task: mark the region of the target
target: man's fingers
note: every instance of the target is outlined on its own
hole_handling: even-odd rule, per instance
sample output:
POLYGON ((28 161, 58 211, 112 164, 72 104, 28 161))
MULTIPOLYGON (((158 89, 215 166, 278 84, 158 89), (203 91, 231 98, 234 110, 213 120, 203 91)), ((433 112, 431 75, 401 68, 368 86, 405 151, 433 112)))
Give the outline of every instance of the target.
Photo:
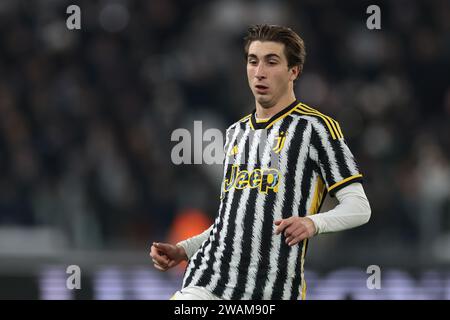
POLYGON ((159 270, 162 271, 166 271, 167 269, 160 266, 156 264, 154 264, 154 267, 159 270))
POLYGON ((165 271, 173 267, 178 264, 175 260, 170 260, 168 263, 162 264, 155 260, 153 260, 154 264, 154 266, 158 269, 162 271, 165 271))
POLYGON ((161 271, 166 271, 170 268, 176 265, 175 260, 171 259, 170 257, 170 253, 174 246, 169 244, 164 243, 160 243, 154 242, 152 245, 150 252, 150 256, 152 259, 155 268, 161 271))
POLYGON ((288 244, 295 238, 293 236, 289 236, 291 237, 286 238, 285 243, 288 244))
POLYGON ((277 235, 283 232, 286 238, 285 242, 291 246, 296 244, 304 239, 308 237, 307 227, 301 221, 295 220, 299 217, 290 217, 286 219, 278 220, 274 221, 274 224, 278 226, 275 231, 276 236, 277 235))
POLYGON ((164 252, 158 248, 154 243, 151 247, 150 254, 151 257, 153 258, 157 256, 162 256, 166 253, 164 252))
POLYGON ((158 251, 154 244, 151 247, 150 254, 149 254, 151 258, 156 257, 154 256, 158 255, 158 251))
POLYGON ((173 245, 165 243, 153 243, 154 246, 159 250, 166 253, 167 252, 169 252, 172 248, 173 250, 173 245))
POLYGON ((303 224, 299 223, 292 223, 289 227, 285 229, 284 233, 285 237, 294 236, 298 235, 306 230, 306 228, 303 224))
POLYGON ((292 246, 297 244, 307 238, 308 236, 307 232, 302 232, 299 236, 295 237, 294 238, 294 239, 289 242, 288 243, 289 246, 292 246))
POLYGON ((155 255, 153 256, 152 257, 153 261, 156 261, 158 264, 163 265, 167 265, 169 261, 169 259, 165 256, 159 255, 155 255))
POLYGON ((169 262, 165 261, 159 259, 153 258, 152 261, 156 264, 160 264, 158 265, 164 266, 168 264, 168 263, 169 262))
POLYGON ((288 233, 287 237, 289 237, 294 238, 299 236, 304 232, 306 231, 306 227, 305 229, 304 226, 300 226, 298 227, 292 231, 288 233))
POLYGON ((159 261, 155 259, 152 259, 152 261, 155 265, 159 265, 159 266, 164 268, 165 266, 166 268, 166 263, 159 261))
POLYGON ((284 231, 284 235, 287 237, 291 235, 292 235, 293 231, 297 229, 296 228, 299 226, 289 225, 291 226, 286 227, 284 231))
POLYGON ((285 219, 281 221, 279 225, 276 229, 275 234, 279 234, 287 227, 292 223, 291 220, 287 219, 285 219))
POLYGON ((288 244, 296 240, 301 241, 299 240, 297 239, 306 231, 301 228, 294 230, 290 235, 286 237, 285 243, 288 244))
POLYGON ((283 225, 283 221, 282 220, 278 220, 276 224, 278 226, 275 230, 275 234, 277 235, 281 232, 282 232, 283 225))

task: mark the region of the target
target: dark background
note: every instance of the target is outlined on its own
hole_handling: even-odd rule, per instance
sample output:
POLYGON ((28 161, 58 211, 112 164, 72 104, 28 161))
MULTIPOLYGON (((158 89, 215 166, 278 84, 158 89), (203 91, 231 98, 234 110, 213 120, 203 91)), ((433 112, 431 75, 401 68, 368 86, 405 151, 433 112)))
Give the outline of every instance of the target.
MULTIPOLYGON (((229 125, 252 111, 255 103, 247 84, 242 39, 249 24, 274 23, 289 26, 301 35, 306 44, 307 56, 303 74, 296 84, 297 98, 338 120, 364 175, 364 187, 372 208, 370 223, 356 229, 317 237, 311 241, 305 267, 324 276, 342 268, 356 268, 363 271, 372 263, 389 270, 399 269, 417 282, 426 270, 439 270, 439 276, 446 277, 450 258, 450 2, 446 1, 247 1, 154 0, 148 1, 7 1, 0 2, 0 298, 44 298, 42 280, 47 269, 57 268, 63 280, 66 266, 76 263, 95 280, 95 268, 114 266, 121 270, 142 266, 145 280, 150 273, 155 294, 147 297, 163 298, 181 284, 182 268, 163 275, 155 271, 147 255, 151 242, 183 238, 174 222, 193 212, 202 216, 186 229, 199 232, 216 217, 221 175, 221 165, 174 165, 171 159, 171 133, 178 128, 192 129, 194 120, 203 120, 203 129, 218 128, 223 132, 229 125), (75 3, 81 8, 81 30, 68 30, 66 7, 75 3), (381 30, 368 30, 366 9, 372 3, 381 7, 381 30), (157 282, 160 278, 173 284, 168 291, 167 282, 157 282), (167 291, 157 291, 159 284, 167 291)), ((96 298, 93 288, 86 297, 96 298)), ((441 289, 438 298, 447 298, 441 289)))

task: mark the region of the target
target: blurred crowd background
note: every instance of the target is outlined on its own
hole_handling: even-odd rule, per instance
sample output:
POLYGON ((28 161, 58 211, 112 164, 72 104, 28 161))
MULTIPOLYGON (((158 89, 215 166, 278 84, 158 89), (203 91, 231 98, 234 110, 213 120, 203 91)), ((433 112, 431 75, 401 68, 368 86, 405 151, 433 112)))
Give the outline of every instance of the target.
POLYGON ((306 264, 316 268, 369 263, 417 268, 424 266, 448 266, 450 258, 450 2, 446 0, 420 1, 286 1, 188 0, 110 1, 5 0, 0 3, 0 264, 6 265, 9 257, 57 252, 138 252, 146 258, 151 242, 175 240, 186 229, 197 232, 212 222, 217 212, 222 168, 218 165, 176 165, 171 162, 172 132, 178 128, 192 129, 194 120, 202 120, 203 129, 217 128, 223 131, 232 123, 254 110, 254 101, 247 84, 243 46, 243 37, 249 24, 270 23, 289 26, 301 35, 306 44, 307 56, 303 74, 296 84, 297 98, 338 120, 365 177, 365 189, 372 208, 372 219, 361 228, 313 239, 306 264), (75 3, 81 8, 81 30, 68 30, 66 7, 75 3), (381 30, 368 30, 366 7, 377 3, 381 9, 381 30))

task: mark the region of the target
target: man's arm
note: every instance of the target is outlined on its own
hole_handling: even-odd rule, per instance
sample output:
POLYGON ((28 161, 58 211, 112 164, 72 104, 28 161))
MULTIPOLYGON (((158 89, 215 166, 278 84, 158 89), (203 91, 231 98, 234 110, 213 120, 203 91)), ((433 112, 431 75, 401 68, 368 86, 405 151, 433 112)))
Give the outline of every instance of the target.
POLYGON ((284 219, 273 221, 276 226, 275 234, 283 233, 286 238, 285 242, 290 246, 294 245, 305 239, 320 233, 335 232, 359 226, 368 222, 370 218, 371 212, 370 206, 361 183, 353 183, 344 187, 335 193, 339 203, 335 208, 326 212, 303 217, 294 216, 284 219))
POLYGON ((310 120, 312 127, 310 145, 310 159, 320 168, 320 176, 325 184, 331 197, 336 196, 339 202, 335 208, 327 212, 300 217, 296 216, 274 221, 276 227, 275 234, 283 233, 285 237, 285 242, 290 246, 294 245, 305 239, 320 233, 334 232, 356 227, 368 222, 371 213, 370 206, 361 184, 362 177, 354 157, 345 140, 337 122, 333 120, 337 127, 332 127, 326 122, 315 118, 310 120))
POLYGON ((184 249, 188 259, 190 259, 200 247, 202 244, 208 237, 213 227, 213 225, 210 226, 210 227, 200 234, 187 239, 179 242, 175 245, 182 247, 184 249))
POLYGON ((181 261, 190 259, 200 247, 201 245, 208 237, 213 225, 199 235, 192 237, 180 242, 175 245, 167 243, 158 243, 154 242, 151 247, 150 254, 155 267, 156 268, 161 271, 166 271, 171 268, 179 264, 181 261))
POLYGON ((313 221, 316 229, 316 234, 326 233, 340 231, 356 227, 364 224, 369 221, 371 214, 371 209, 363 188, 362 183, 353 183, 336 192, 336 197, 340 203, 334 208, 326 212, 312 215, 307 217, 313 221))

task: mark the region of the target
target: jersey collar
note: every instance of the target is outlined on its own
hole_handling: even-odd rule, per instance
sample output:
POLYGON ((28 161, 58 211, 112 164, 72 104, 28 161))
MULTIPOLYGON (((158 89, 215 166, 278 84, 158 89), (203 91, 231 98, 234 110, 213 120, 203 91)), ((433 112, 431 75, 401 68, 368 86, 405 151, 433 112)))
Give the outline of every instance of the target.
POLYGON ((256 117, 256 108, 253 112, 250 118, 250 124, 251 128, 255 130, 258 129, 267 129, 271 127, 274 123, 282 119, 287 116, 294 111, 296 107, 300 102, 296 100, 266 121, 261 121, 257 122, 256 117))

